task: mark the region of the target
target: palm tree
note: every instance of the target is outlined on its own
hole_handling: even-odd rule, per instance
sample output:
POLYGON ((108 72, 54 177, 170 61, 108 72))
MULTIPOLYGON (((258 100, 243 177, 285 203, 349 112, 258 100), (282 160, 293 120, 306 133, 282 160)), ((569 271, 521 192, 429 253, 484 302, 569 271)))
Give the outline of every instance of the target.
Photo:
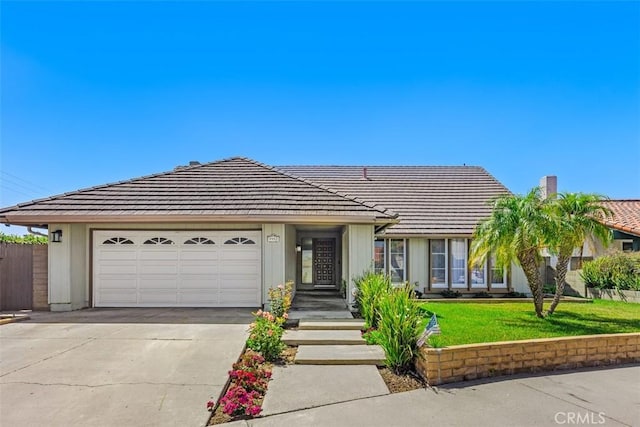
POLYGON ((470 265, 484 263, 490 253, 494 253, 499 267, 509 266, 513 262, 518 263, 523 269, 533 296, 536 315, 543 318, 543 286, 540 271, 540 267, 542 260, 541 251, 551 239, 553 231, 551 226, 553 222, 549 216, 548 201, 542 198, 539 188, 534 188, 526 195, 505 195, 494 200, 491 216, 479 224, 474 233, 474 239, 471 246, 470 265))
POLYGON ((611 231, 598 220, 609 216, 613 213, 600 203, 606 198, 595 194, 573 193, 560 193, 549 205, 554 222, 554 233, 552 233, 549 248, 558 258, 554 279, 556 286, 555 296, 546 314, 551 315, 557 306, 564 291, 566 274, 573 252, 576 248, 583 248, 585 242, 598 240, 606 246, 611 239, 611 231))

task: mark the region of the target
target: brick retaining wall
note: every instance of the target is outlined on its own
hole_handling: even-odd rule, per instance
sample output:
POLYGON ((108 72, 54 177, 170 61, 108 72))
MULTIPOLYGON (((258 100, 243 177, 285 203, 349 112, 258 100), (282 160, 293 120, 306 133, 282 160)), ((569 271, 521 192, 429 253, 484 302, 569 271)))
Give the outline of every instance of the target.
POLYGON ((505 375, 578 368, 582 367, 640 362, 640 333, 627 333, 625 334, 609 334, 489 343, 464 345, 441 348, 423 347, 416 361, 416 369, 427 381, 429 385, 436 385, 467 380, 505 375))

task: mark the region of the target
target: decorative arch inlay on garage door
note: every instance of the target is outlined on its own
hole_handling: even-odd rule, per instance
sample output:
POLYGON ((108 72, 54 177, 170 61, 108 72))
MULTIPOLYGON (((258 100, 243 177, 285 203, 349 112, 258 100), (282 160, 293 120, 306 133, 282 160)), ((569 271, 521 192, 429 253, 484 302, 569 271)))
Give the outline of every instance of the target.
POLYGON ((204 237, 195 237, 185 241, 184 244, 199 244, 212 245, 216 243, 212 240, 208 238, 204 237))
POLYGON ((166 230, 161 232, 148 230, 94 230, 92 287, 93 307, 258 307, 262 303, 261 280, 261 231, 208 231, 166 230), (231 242, 225 245, 215 244, 221 242, 231 242))
POLYGON ((241 244, 245 245, 251 244, 255 244, 255 241, 245 237, 236 237, 225 241, 226 246, 227 245, 232 244, 241 244))
POLYGON ((144 245, 148 245, 158 244, 171 245, 175 243, 171 240, 167 238, 161 237, 154 237, 144 241, 144 245))
POLYGON ((121 237, 112 237, 103 241, 103 244, 133 244, 135 243, 131 240, 127 238, 121 237))

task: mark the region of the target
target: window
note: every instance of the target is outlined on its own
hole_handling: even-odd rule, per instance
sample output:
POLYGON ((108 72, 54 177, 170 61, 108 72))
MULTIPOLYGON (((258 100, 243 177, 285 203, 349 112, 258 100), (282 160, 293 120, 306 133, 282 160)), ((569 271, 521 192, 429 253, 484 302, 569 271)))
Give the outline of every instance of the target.
POLYGON ((175 243, 171 240, 166 238, 160 237, 157 237, 146 240, 144 243, 146 245, 152 245, 157 244, 170 245, 175 243))
POLYGON ((389 273, 392 283, 402 283, 406 281, 406 262, 405 239, 389 239, 389 273))
POLYGON ((623 252, 632 252, 633 250, 633 241, 622 241, 622 248, 621 248, 623 252))
POLYGON ((244 237, 236 237, 225 241, 225 244, 254 244, 256 243, 252 240, 244 237))
POLYGON ((451 277, 451 288, 467 288, 467 258, 466 239, 449 239, 449 262, 451 277))
POLYGON ((431 283, 433 288, 447 288, 447 267, 446 244, 445 239, 432 239, 430 242, 430 255, 431 277, 431 283))
POLYGON ((376 239, 374 243, 374 269, 375 273, 381 273, 389 275, 392 283, 402 283, 407 280, 406 257, 407 244, 405 239, 376 239))
POLYGON ((482 264, 476 264, 471 267, 471 276, 470 274, 471 282, 471 288, 482 288, 486 289, 487 287, 486 266, 486 262, 482 264))
POLYGON ((202 237, 195 237, 185 241, 184 244, 198 244, 211 245, 215 244, 215 242, 208 238, 202 237))
POLYGON ((497 266, 497 262, 495 256, 491 256, 489 263, 490 263, 491 288, 506 288, 507 286, 506 268, 500 267, 497 266))
POLYGON ((103 242, 103 244, 134 244, 132 243, 134 242, 127 238, 119 237, 113 237, 109 239, 108 239, 103 242))
POLYGON ((301 242, 301 261, 302 265, 301 280, 303 284, 313 284, 313 238, 303 238, 301 242))
POLYGON ((384 239, 376 239, 374 243, 374 269, 376 274, 386 274, 386 247, 384 239))

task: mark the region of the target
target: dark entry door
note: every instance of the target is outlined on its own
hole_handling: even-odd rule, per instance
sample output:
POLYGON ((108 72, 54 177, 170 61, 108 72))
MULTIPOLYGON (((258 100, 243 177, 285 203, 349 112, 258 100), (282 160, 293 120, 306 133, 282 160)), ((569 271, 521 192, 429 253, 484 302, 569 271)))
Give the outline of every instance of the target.
POLYGON ((333 285, 335 281, 335 239, 313 239, 313 260, 314 266, 313 270, 314 278, 314 285, 333 285))

